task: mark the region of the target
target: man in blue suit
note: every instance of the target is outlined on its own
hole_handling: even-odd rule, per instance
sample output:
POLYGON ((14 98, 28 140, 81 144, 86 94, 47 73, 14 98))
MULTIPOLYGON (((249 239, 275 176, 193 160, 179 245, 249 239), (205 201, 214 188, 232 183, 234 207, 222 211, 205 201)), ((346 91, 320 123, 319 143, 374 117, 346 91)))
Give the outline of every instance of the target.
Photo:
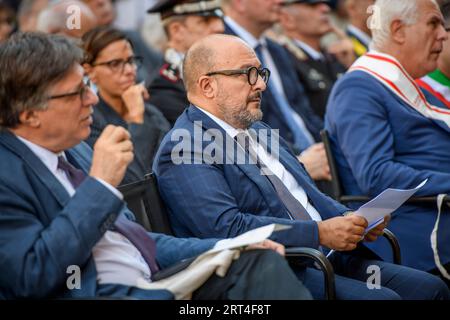
POLYGON ((222 2, 225 15, 225 33, 238 36, 254 49, 263 65, 271 70, 271 78, 267 89, 263 94, 263 99, 261 107, 264 114, 263 119, 271 128, 278 129, 281 137, 287 141, 294 152, 305 166, 312 178, 317 181, 326 181, 331 179, 327 160, 323 145, 320 141, 320 131, 323 127, 323 120, 316 115, 311 107, 305 91, 295 72, 295 68, 286 49, 263 35, 265 31, 279 21, 282 0, 226 0, 222 2))
MULTIPOLYGON (((116 189, 133 157, 133 149, 129 133, 121 127, 107 126, 92 150, 82 142, 89 134, 92 121, 92 106, 98 102, 98 98, 83 81, 83 69, 79 63, 83 56, 81 49, 64 37, 32 34, 17 34, 0 47, 0 126, 0 160, 2 167, 0 174, 0 299, 29 298, 78 298, 102 296, 153 299, 172 299, 172 293, 166 290, 146 290, 135 287, 139 280, 150 283, 160 270, 184 259, 193 257, 213 247, 217 240, 181 239, 155 234, 149 234, 139 225, 131 221, 132 215, 125 206, 120 193, 116 189)), ((240 258, 230 266, 225 277, 212 276, 204 282, 191 287, 195 299, 287 299, 310 298, 310 294, 297 279, 282 256, 271 250, 253 250, 242 253, 240 258)), ((257 248, 272 248, 282 254, 284 247, 267 240, 257 248)))
MULTIPOLYGON (((349 209, 322 194, 316 187, 295 155, 289 151, 286 142, 262 122, 260 106, 262 94, 269 80, 270 72, 262 67, 254 51, 239 38, 227 35, 211 35, 196 43, 189 49, 183 65, 185 85, 191 105, 178 119, 174 127, 165 137, 155 158, 154 167, 162 197, 168 208, 173 229, 178 236, 196 236, 202 238, 236 236, 254 228, 274 223, 286 224, 291 228, 274 234, 272 239, 289 246, 319 248, 325 252, 331 249, 343 252, 335 252, 329 257, 335 269, 337 298, 342 299, 423 299, 448 298, 448 289, 439 278, 420 271, 376 260, 376 256, 359 243, 363 238, 369 241, 375 240, 383 231, 385 222, 365 235, 367 222, 364 218, 348 213, 349 209), (367 285, 368 275, 366 271, 370 265, 382 271, 377 290, 369 290, 367 285)), ((322 274, 313 268, 295 269, 299 277, 311 291, 314 298, 324 298, 322 274)))
MULTIPOLYGON (((337 84, 333 91, 327 108, 326 127, 330 134, 334 154, 337 161, 344 189, 347 194, 366 194, 373 197, 388 187, 404 189, 413 188, 427 178, 427 184, 417 192, 416 196, 433 196, 450 193, 450 111, 429 95, 424 96, 413 80, 421 77, 436 68, 437 61, 444 41, 447 37, 443 24, 443 18, 435 2, 430 0, 401 0, 395 2, 384 0, 376 2, 377 11, 383 12, 383 23, 374 23, 380 27, 373 29, 373 50, 358 60, 350 70, 337 84)), ((401 243, 403 263, 414 268, 429 271, 438 268, 445 274, 450 262, 450 214, 448 207, 444 207, 439 221, 437 203, 404 205, 393 214, 390 227, 401 243)), ((374 249, 383 257, 389 257, 386 243, 375 243, 374 249)))

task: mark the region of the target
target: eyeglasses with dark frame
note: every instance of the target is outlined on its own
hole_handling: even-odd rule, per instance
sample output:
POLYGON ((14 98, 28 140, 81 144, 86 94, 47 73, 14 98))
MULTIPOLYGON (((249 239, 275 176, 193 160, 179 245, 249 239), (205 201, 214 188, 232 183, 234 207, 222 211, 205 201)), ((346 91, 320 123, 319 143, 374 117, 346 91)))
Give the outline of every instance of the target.
POLYGON ((114 73, 115 72, 123 73, 125 67, 125 63, 133 67, 138 68, 142 65, 143 59, 142 57, 136 56, 132 56, 127 59, 116 59, 108 61, 103 62, 95 63, 92 64, 93 67, 100 66, 106 66, 111 69, 114 73))
POLYGON ((229 76, 245 74, 247 75, 248 83, 252 86, 256 84, 258 80, 258 76, 262 76, 261 77, 265 83, 266 84, 267 84, 270 76, 270 70, 266 68, 249 67, 249 68, 244 69, 228 70, 223 70, 210 72, 206 74, 206 76, 221 75, 229 76))
POLYGON ((80 89, 77 90, 69 93, 54 95, 47 97, 48 100, 59 99, 68 97, 72 97, 78 95, 79 95, 80 98, 82 102, 83 101, 87 98, 88 93, 91 91, 91 84, 90 79, 87 78, 83 79, 83 84, 80 89))

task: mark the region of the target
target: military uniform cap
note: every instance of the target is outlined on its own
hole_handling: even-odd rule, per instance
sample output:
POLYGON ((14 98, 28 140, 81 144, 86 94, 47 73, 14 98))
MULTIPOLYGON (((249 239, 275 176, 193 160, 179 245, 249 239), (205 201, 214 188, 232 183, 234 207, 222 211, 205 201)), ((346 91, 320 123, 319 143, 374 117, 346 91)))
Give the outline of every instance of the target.
POLYGON ((160 13, 162 21, 163 20, 173 16, 193 15, 204 16, 213 16, 221 18, 223 17, 223 13, 221 9, 221 4, 220 0, 201 0, 203 1, 195 0, 161 0, 152 7, 146 12, 151 13, 160 13))

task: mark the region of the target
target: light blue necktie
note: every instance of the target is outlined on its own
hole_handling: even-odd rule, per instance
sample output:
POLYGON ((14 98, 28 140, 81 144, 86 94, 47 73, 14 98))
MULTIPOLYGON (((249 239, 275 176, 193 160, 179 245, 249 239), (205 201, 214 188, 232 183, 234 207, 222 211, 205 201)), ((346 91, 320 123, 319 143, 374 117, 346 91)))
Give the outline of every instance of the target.
MULTIPOLYGON (((273 76, 269 80, 268 88, 269 92, 275 100, 289 128, 293 135, 294 139, 294 145, 302 151, 306 149, 312 145, 312 143, 303 130, 294 119, 293 115, 295 112, 291 107, 286 99, 282 94, 277 91, 275 86, 273 82, 273 76)), ((262 65, 265 66, 264 58, 262 52, 262 44, 258 44, 255 48, 255 51, 262 65)))

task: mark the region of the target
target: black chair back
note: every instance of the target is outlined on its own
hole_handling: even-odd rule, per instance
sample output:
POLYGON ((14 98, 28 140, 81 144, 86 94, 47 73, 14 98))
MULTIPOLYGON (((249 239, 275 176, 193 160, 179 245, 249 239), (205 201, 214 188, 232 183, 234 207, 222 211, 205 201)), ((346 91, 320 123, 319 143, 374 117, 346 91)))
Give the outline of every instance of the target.
POLYGON ((322 130, 320 133, 322 141, 324 145, 329 166, 332 179, 331 184, 332 188, 332 192, 331 197, 336 200, 339 201, 342 195, 342 191, 339 176, 337 169, 336 163, 332 151, 329 136, 327 130, 322 130))
MULTIPOLYGON (((332 196, 335 200, 344 204, 354 202, 366 202, 370 200, 369 196, 359 195, 343 195, 341 183, 339 177, 335 160, 333 155, 329 138, 327 130, 322 130, 320 133, 325 149, 330 168, 332 178, 333 194, 332 196)), ((385 229, 383 236, 387 239, 391 246, 393 251, 393 260, 395 264, 401 264, 401 255, 400 246, 398 240, 393 233, 389 229, 385 229)))
POLYGON ((124 185, 119 187, 119 191, 124 195, 124 199, 128 207, 134 214, 138 223, 140 223, 148 231, 173 235, 165 206, 159 194, 156 177, 152 172, 144 177, 144 179, 136 182, 124 185))

